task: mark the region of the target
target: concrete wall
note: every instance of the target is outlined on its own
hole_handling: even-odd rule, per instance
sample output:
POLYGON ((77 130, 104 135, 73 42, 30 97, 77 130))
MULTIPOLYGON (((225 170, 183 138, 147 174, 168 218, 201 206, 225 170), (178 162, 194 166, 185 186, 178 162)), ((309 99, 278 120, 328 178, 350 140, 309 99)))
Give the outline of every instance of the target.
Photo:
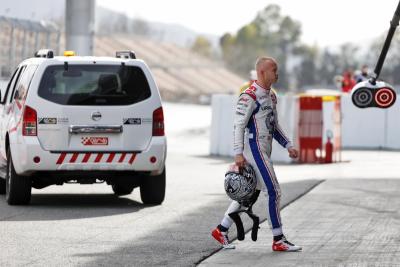
POLYGON ((391 107, 388 109, 379 109, 375 108, 361 109, 357 108, 353 105, 349 96, 344 96, 342 99, 342 112, 343 116, 342 125, 342 142, 344 148, 362 148, 375 149, 379 148, 392 149, 400 149, 400 102, 398 101, 391 107))
MULTIPOLYGON (((350 96, 342 96, 341 108, 342 116, 342 148, 377 149, 381 148, 388 149, 400 149, 400 101, 397 101, 394 106, 388 109, 378 109, 374 108, 362 109, 356 108, 352 103, 350 96)), ((216 155, 233 156, 233 125, 234 107, 237 100, 237 96, 231 95, 214 95, 212 98, 212 116, 210 148, 210 153, 216 155)), ((296 145, 297 132, 298 112, 297 96, 283 96, 278 98, 278 106, 279 122, 296 145)), ((323 135, 323 142, 325 145, 326 139, 326 130, 333 130, 333 112, 334 106, 333 102, 326 102, 323 106, 323 113, 324 122, 323 135)), ((279 162, 290 162, 286 150, 281 147, 275 140, 273 146, 272 160, 279 162)))

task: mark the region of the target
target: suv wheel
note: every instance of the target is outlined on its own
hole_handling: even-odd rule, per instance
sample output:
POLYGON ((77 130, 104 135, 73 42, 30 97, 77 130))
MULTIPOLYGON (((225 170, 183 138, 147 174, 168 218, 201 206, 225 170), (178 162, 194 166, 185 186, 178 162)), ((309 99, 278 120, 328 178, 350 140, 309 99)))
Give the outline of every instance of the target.
POLYGON ((15 171, 13 164, 11 153, 9 148, 7 155, 7 162, 6 185, 6 199, 9 205, 20 205, 29 204, 31 197, 31 181, 30 177, 26 177, 18 175, 15 171))
POLYGON ((134 188, 134 185, 124 184, 118 183, 116 183, 112 185, 112 189, 115 195, 119 196, 131 194, 134 188))
POLYGON ((164 170, 160 175, 152 176, 143 176, 140 188, 140 193, 142 201, 145 204, 153 204, 158 205, 162 203, 164 199, 165 195, 166 183, 166 171, 164 166, 164 170))

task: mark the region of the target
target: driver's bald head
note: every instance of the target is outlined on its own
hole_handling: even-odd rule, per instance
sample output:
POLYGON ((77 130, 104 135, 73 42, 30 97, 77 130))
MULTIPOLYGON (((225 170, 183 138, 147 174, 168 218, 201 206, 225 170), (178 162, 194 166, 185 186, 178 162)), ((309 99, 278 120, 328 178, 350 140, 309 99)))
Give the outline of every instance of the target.
POLYGON ((261 57, 257 59, 255 66, 257 74, 257 83, 261 86, 265 88, 270 88, 273 83, 277 82, 278 78, 278 65, 275 59, 271 57, 261 57))
POLYGON ((256 71, 259 72, 260 70, 264 70, 267 67, 277 65, 277 63, 275 59, 271 57, 261 57, 257 59, 255 66, 256 71))

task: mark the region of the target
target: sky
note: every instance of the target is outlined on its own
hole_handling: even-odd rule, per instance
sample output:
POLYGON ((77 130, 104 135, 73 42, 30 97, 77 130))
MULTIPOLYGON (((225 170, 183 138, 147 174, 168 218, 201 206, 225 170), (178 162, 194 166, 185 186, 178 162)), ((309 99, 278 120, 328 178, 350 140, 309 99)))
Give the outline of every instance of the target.
POLYGON ((317 44, 321 46, 336 46, 346 42, 350 42, 362 45, 362 43, 377 37, 388 31, 394 12, 398 4, 398 0, 382 0, 378 1, 366 0, 278 0, 271 1, 267 0, 249 0, 243 1, 221 0, 102 0, 97 0, 98 5, 124 13, 133 18, 139 18, 150 21, 181 24, 200 33, 205 33, 217 35, 221 35, 227 32, 234 33, 242 26, 250 22, 260 10, 273 3, 281 6, 283 14, 288 15, 302 24, 302 41, 310 45, 317 44))

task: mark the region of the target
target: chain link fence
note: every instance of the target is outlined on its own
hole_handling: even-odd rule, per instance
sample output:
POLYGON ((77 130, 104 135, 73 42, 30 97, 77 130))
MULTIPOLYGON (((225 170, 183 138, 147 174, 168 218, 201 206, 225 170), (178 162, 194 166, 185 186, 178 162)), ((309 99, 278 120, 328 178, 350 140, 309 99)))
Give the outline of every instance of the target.
POLYGON ((61 31, 55 23, 47 21, 39 21, 41 22, 19 19, 11 18, 0 16, 0 79, 6 79, 11 76, 12 72, 21 61, 32 56, 38 50, 42 48, 52 48, 59 55, 61 31))

